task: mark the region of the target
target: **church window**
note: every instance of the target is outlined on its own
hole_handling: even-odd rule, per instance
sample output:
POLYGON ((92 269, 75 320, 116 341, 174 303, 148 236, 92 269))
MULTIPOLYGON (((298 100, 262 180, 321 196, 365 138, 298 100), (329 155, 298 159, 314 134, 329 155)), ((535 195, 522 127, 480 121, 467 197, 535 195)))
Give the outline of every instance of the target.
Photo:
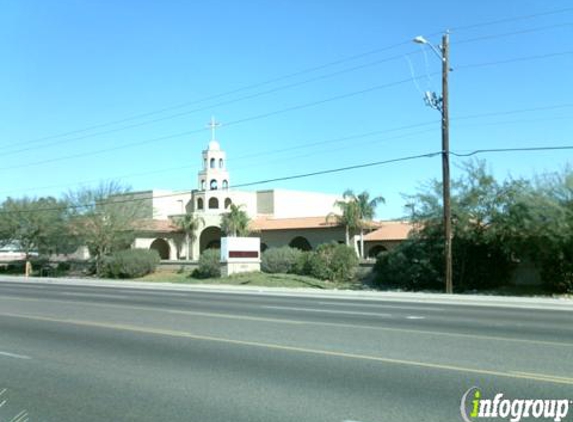
POLYGON ((203 163, 204 167, 204 169, 207 169, 207 159, 205 158, 203 163))
POLYGON ((217 180, 213 179, 212 181, 211 179, 210 185, 210 189, 213 190, 217 190, 218 187, 217 180))
POLYGON ((223 159, 219 159, 219 168, 223 169, 221 168, 223 168, 223 163, 224 165, 223 159))
POLYGON ((229 208, 232 203, 232 200, 230 198, 226 198, 224 203, 225 209, 229 208))
POLYGON ((205 188, 205 180, 201 180, 201 190, 203 190, 204 192, 205 188))
POLYGON ((210 168, 213 169, 216 167, 216 162, 215 158, 211 158, 210 163, 210 168))
POLYGON ((224 189, 228 189, 228 182, 227 180, 223 180, 222 184, 222 188, 224 189))
POLYGON ((210 198, 209 201, 209 209, 218 209, 219 207, 219 203, 217 198, 210 198))
POLYGON ((199 210, 203 210, 204 207, 203 200, 202 198, 198 198, 197 203, 197 209, 199 210))

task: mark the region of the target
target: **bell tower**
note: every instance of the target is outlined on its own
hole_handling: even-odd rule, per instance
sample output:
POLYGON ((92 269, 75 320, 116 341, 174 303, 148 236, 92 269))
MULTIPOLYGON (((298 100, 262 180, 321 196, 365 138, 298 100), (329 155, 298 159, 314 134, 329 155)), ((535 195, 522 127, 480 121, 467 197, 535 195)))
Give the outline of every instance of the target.
POLYGON ((198 204, 197 209, 204 209, 217 210, 222 208, 220 201, 229 187, 229 174, 226 168, 226 153, 221 149, 219 144, 215 138, 215 129, 221 125, 212 118, 208 126, 211 130, 211 140, 208 145, 208 148, 202 152, 202 167, 198 174, 198 189, 204 199, 203 208, 198 204), (216 201, 211 199, 216 197, 216 201))

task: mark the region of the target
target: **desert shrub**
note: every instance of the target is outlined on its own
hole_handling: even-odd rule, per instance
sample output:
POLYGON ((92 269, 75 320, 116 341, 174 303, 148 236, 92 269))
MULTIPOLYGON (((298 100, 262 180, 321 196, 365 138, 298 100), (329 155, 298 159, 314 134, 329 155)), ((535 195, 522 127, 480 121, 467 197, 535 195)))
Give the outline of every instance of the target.
POLYGON ((301 251, 301 253, 298 257, 292 270, 293 274, 304 275, 310 275, 311 271, 311 259, 313 252, 311 251, 301 251))
POLYGON ((102 276, 109 278, 134 278, 141 277, 147 274, 154 272, 157 266, 160 262, 159 254, 155 250, 139 249, 129 249, 116 252, 104 259, 102 266, 102 276))
POLYGON ((198 263, 198 268, 193 271, 192 277, 197 278, 216 278, 221 277, 220 250, 218 249, 208 249, 203 252, 199 258, 198 263))
POLYGON ((323 280, 340 281, 347 281, 353 279, 359 262, 355 252, 352 248, 345 245, 334 242, 320 245, 317 249, 311 253, 306 264, 309 275, 323 280))
POLYGON ((374 270, 376 273, 376 284, 380 287, 387 287, 400 288, 406 290, 431 289, 438 289, 443 287, 442 275, 438 270, 443 267, 442 254, 438 247, 431 242, 426 242, 422 240, 414 240, 410 239, 402 243, 384 254, 378 255, 374 270), (430 250, 436 248, 439 250, 430 250))
POLYGON ((285 246, 284 247, 270 248, 263 252, 261 259, 261 271, 269 273, 291 273, 295 272, 296 266, 299 259, 303 252, 298 249, 285 246))

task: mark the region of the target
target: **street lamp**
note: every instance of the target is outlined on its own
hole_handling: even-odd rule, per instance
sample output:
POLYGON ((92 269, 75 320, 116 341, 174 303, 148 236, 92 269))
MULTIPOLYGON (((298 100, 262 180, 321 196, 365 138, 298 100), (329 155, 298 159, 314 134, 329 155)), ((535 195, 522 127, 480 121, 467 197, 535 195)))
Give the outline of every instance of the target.
POLYGON ((449 107, 448 74, 450 70, 449 63, 449 34, 447 31, 442 38, 442 44, 436 47, 425 39, 423 36, 418 36, 413 39, 413 42, 424 45, 428 45, 440 59, 442 63, 442 94, 439 98, 435 92, 426 92, 425 97, 426 104, 431 107, 440 111, 442 118, 442 173, 443 195, 443 212, 444 226, 445 248, 444 254, 445 260, 445 285, 446 293, 453 293, 452 270, 452 245, 451 222, 450 179, 450 172, 449 157, 450 153, 449 144, 449 107))

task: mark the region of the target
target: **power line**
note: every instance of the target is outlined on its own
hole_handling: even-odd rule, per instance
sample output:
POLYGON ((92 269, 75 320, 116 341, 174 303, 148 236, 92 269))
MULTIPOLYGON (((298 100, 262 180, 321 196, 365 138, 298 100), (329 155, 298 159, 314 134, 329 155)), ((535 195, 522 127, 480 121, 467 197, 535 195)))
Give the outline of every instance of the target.
MULTIPOLYGON (((182 108, 257 88, 320 70, 330 67, 362 58, 403 46, 409 44, 411 40, 407 40, 383 47, 371 50, 339 59, 291 73, 256 83, 237 88, 232 90, 171 106, 147 112, 78 129, 64 132, 18 143, 20 145, 25 145, 76 134, 128 122, 182 108)), ((571 12, 573 8, 564 8, 533 14, 524 15, 450 28, 453 31, 460 31, 498 24, 523 20, 531 19, 539 17, 571 12)), ((441 33, 441 31, 428 34, 431 36, 441 33)))
MULTIPOLYGON (((277 87, 264 91, 251 94, 202 107, 154 119, 136 123, 118 128, 109 129, 109 130, 92 133, 77 137, 69 138, 43 144, 39 146, 31 146, 3 152, 3 155, 10 155, 37 149, 51 147, 57 145, 108 134, 144 126, 164 121, 215 108, 228 105, 262 96, 325 79, 372 66, 402 58, 404 54, 401 54, 372 62, 340 70, 335 72, 301 81, 277 87)), ((415 50, 407 54, 416 54, 415 50)), ((199 131, 204 131, 204 128, 199 131)))
POLYGON ((372 131, 360 134, 347 136, 333 139, 309 143, 305 142, 299 144, 291 147, 265 151, 239 156, 235 158, 229 159, 226 161, 233 161, 233 162, 247 158, 251 158, 263 156, 305 148, 341 142, 356 139, 363 138, 374 135, 379 135, 384 133, 388 133, 411 129, 426 126, 433 125, 440 121, 434 120, 425 122, 381 130, 372 131))
POLYGON ((570 21, 569 23, 558 24, 541 27, 527 29, 505 33, 488 35, 467 39, 463 39, 451 43, 456 45, 480 41, 492 39, 497 39, 511 36, 537 32, 544 31, 544 30, 560 28, 565 27, 569 27, 573 25, 570 21))
MULTIPOLYGON (((265 151, 239 156, 226 161, 239 162, 245 159, 264 156, 273 155, 277 153, 284 152, 310 147, 342 142, 387 133, 397 132, 435 124, 437 121, 426 122, 396 127, 388 129, 379 130, 362 133, 315 142, 302 142, 297 145, 292 147, 265 151)), ((173 167, 164 169, 127 174, 114 177, 110 179, 119 179, 132 176, 149 175, 175 170, 187 169, 190 166, 185 166, 173 167)), ((31 189, 47 189, 65 187, 72 187, 68 184, 61 185, 54 185, 37 188, 28 188, 31 189)), ((79 182, 72 186, 97 182, 101 179, 92 179, 79 182)), ((14 190, 10 191, 1 191, 0 194, 14 192, 18 192, 21 190, 14 190)))
MULTIPOLYGON (((413 78, 410 78, 379 85, 360 90, 338 95, 324 99, 297 105, 229 122, 225 126, 231 126, 289 112, 319 105, 330 102, 353 97, 378 90, 396 86, 410 82, 413 78)), ((61 161, 69 159, 78 158, 113 151, 124 149, 151 143, 161 140, 170 139, 204 131, 204 129, 198 129, 160 137, 126 144, 118 146, 61 157, 14 166, 0 168, 0 171, 10 170, 61 161)), ((527 61, 554 57, 573 54, 573 51, 559 52, 533 56, 527 56, 497 61, 456 66, 458 70, 527 61)))
MULTIPOLYGON (((342 172, 383 165, 410 161, 425 158, 431 158, 442 155, 442 151, 406 156, 386 160, 363 163, 354 165, 298 174, 279 177, 270 179, 266 179, 234 185, 233 189, 238 188, 291 180, 311 177, 342 172)), ((112 200, 96 202, 89 205, 71 205, 40 209, 42 210, 24 210, 16 212, 12 211, 0 211, 0 215, 4 214, 23 213, 29 213, 73 209, 80 209, 90 207, 133 202, 179 196, 190 191, 183 190, 178 192, 141 198, 133 198, 117 199, 117 197, 112 200)), ((489 153, 522 152, 552 151, 561 150, 573 150, 573 145, 561 145, 557 146, 522 147, 510 148, 502 148, 480 149, 465 153, 451 152, 450 150, 450 154, 458 157, 467 157, 480 154, 489 153)), ((127 196, 136 194, 137 192, 124 194, 127 196)))
MULTIPOLYGON (((278 181, 290 180, 326 174, 329 174, 374 166, 399 162, 409 161, 422 158, 429 158, 441 154, 441 152, 435 152, 409 156, 386 160, 360 164, 344 167, 313 172, 287 176, 271 179, 269 179, 235 185, 231 188, 236 188, 268 183, 278 181)), ((179 191, 179 192, 153 196, 147 196, 143 198, 135 198, 117 199, 117 197, 112 200, 95 202, 88 205, 70 205, 57 207, 47 208, 40 210, 24 210, 16 212, 6 211, 0 211, 0 215, 14 213, 29 213, 49 211, 64 210, 68 209, 71 210, 111 204, 118 204, 141 201, 152 199, 158 199, 179 196, 187 191, 179 191)), ((125 196, 136 194, 137 192, 131 193, 127 192, 125 196)))
POLYGON ((522 109, 501 111, 484 113, 468 115, 458 116, 450 120, 463 120, 479 118, 486 117, 499 116, 516 114, 532 112, 553 110, 573 107, 573 103, 565 103, 567 104, 562 104, 546 106, 527 108, 522 109))
POLYGON ((505 23, 531 19, 539 17, 571 12, 573 11, 573 7, 568 7, 570 8, 565 8, 547 11, 534 14, 523 15, 505 18, 500 19, 496 20, 461 26, 451 28, 450 27, 451 31, 456 31, 472 29, 503 23, 505 23))
MULTIPOLYGON (((226 161, 231 162, 243 161, 245 159, 271 155, 280 152, 286 152, 303 148, 328 144, 342 142, 348 140, 363 138, 374 135, 436 124, 436 120, 429 122, 416 124, 385 130, 372 131, 370 132, 311 143, 302 143, 293 147, 271 150, 239 156, 226 161)), ((470 119, 536 111, 549 110, 566 107, 573 107, 573 104, 555 107, 542 107, 525 109, 507 112, 499 112, 479 114, 468 116, 461 116, 450 120, 459 120, 470 119)), ((110 180, 120 179, 158 174, 174 171, 189 169, 189 165, 172 167, 149 171, 133 173, 128 173, 107 178, 110 180)), ((506 120, 489 123, 479 123, 480 126, 490 126, 520 123, 533 123, 558 120, 572 119, 572 116, 560 116, 551 118, 506 120)), ((100 182, 102 178, 79 181, 73 185, 67 184, 63 184, 35 187, 24 188, 24 190, 44 190, 58 188, 66 188, 100 182)), ((22 191, 22 189, 16 189, 7 191, 0 191, 0 194, 5 194, 22 191)), ((297 156, 283 159, 288 160, 302 158, 302 154, 297 156)), ((393 137, 371 142, 383 142, 397 137, 393 137)), ((413 132, 413 134, 418 134, 427 131, 413 132)), ((407 134, 403 136, 411 136, 412 134, 407 134)), ((306 153, 305 156, 314 155, 306 153)), ((233 170, 239 170, 242 168, 236 168, 233 170)))
POLYGON ((483 149, 475 150, 467 153, 463 153, 449 152, 453 155, 459 157, 468 157, 480 154, 489 153, 517 152, 525 152, 544 151, 548 151, 569 150, 573 149, 573 145, 563 145, 561 146, 555 146, 533 147, 526 147, 504 148, 499 148, 483 149))
MULTIPOLYGON (((330 102, 348 98, 379 90, 396 86, 410 82, 412 78, 407 78, 402 80, 374 86, 364 89, 334 96, 311 102, 296 105, 273 111, 251 116, 226 123, 225 126, 231 126, 289 112, 319 105, 330 102)), ((81 153, 45 160, 38 161, 21 165, 5 167, 0 168, 0 171, 8 170, 61 161, 73 158, 78 158, 113 151, 129 148, 140 145, 152 143, 161 140, 170 139, 204 131, 203 129, 181 132, 177 134, 163 136, 142 141, 138 141, 113 147, 81 153)))
POLYGON ((527 56, 495 61, 472 64, 462 65, 456 66, 456 70, 471 68, 475 68, 506 64, 520 62, 536 60, 557 57, 562 56, 569 55, 573 54, 572 49, 567 51, 557 52, 544 54, 540 55, 531 56, 527 56))
POLYGON ((411 41, 407 40, 398 43, 357 54, 298 71, 261 82, 248 85, 218 94, 208 96, 197 100, 186 102, 173 106, 167 107, 157 110, 139 114, 121 119, 95 125, 80 129, 64 132, 57 134, 35 139, 29 141, 19 142, 19 144, 28 144, 61 137, 119 124, 162 113, 187 107, 191 105, 197 104, 246 91, 299 76, 326 68, 355 60, 393 49, 404 45, 408 45, 411 41))

